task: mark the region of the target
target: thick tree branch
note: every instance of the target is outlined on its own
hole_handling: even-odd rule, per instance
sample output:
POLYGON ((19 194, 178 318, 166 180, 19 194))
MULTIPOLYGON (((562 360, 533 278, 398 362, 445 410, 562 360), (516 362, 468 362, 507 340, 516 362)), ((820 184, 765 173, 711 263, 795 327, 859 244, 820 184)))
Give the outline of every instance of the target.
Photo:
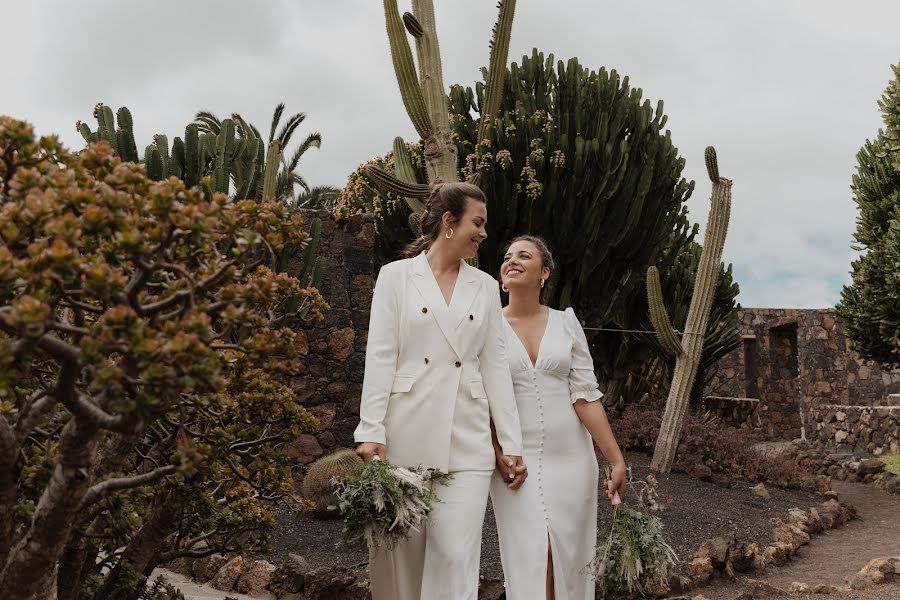
POLYGON ((189 289, 180 291, 162 300, 148 304, 136 307, 137 313, 143 316, 154 315, 189 299, 192 295, 196 295, 205 291, 216 283, 227 271, 231 267, 236 263, 233 259, 224 263, 211 275, 189 289))
POLYGON ((63 405, 72 413, 91 422, 97 427, 125 434, 133 433, 137 428, 139 423, 123 415, 111 415, 91 402, 87 397, 79 394, 76 394, 64 400, 63 405))
POLYGON ((82 508, 87 507, 102 498, 106 494, 118 490, 137 487, 151 483, 176 472, 176 467, 173 465, 168 465, 143 474, 129 477, 110 479, 97 484, 91 487, 86 494, 82 503, 82 508))

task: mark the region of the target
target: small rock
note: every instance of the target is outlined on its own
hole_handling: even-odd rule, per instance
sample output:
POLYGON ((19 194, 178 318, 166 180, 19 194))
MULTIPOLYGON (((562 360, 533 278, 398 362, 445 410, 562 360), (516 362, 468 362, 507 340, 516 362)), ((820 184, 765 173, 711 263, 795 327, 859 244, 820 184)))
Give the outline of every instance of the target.
POLYGON ((186 557, 182 557, 169 562, 165 565, 162 566, 172 572, 191 577, 193 568, 193 560, 186 557))
POLYGON ((873 583, 869 577, 860 573, 857 573, 847 579, 848 586, 854 590, 862 590, 872 585, 873 583))
POLYGON ((811 590, 808 584, 801 582, 792 582, 789 587, 789 592, 794 593, 807 593, 811 590))
POLYGON ((865 476, 868 475, 874 475, 882 472, 885 468, 884 462, 877 458, 873 458, 869 459, 865 459, 860 462, 857 470, 858 474, 865 476))
POLYGON ((224 591, 229 591, 233 589, 239 577, 244 564, 243 560, 241 556, 237 556, 223 565, 211 580, 210 586, 216 589, 224 591))
POLYGON ((836 593, 840 590, 836 586, 827 584, 818 584, 812 588, 812 593, 817 594, 831 594, 836 593))
POLYGON ((276 569, 274 565, 264 560, 256 560, 248 566, 242 571, 238 580, 236 590, 241 593, 248 594, 253 594, 262 592, 267 588, 276 569))
POLYGON ((479 580, 478 600, 499 600, 505 591, 503 580, 497 579, 488 579, 481 576, 479 580))
POLYGON ((895 574, 895 569, 894 560, 890 558, 880 558, 871 560, 860 570, 859 574, 869 579, 872 583, 879 584, 892 579, 895 574))
POLYGON ((686 592, 692 588, 692 583, 691 579, 678 573, 672 573, 669 578, 667 585, 670 591, 675 593, 686 592))
POLYGON ((754 567, 756 558, 759 554, 759 546, 755 543, 743 544, 730 558, 733 569, 737 572, 744 572, 749 570, 754 567))
POLYGON ((776 541, 776 542, 766 547, 763 552, 764 563, 767 565, 772 564, 779 566, 786 564, 792 553, 790 545, 776 541))
POLYGON ((734 540, 730 540, 722 537, 708 539, 701 543, 698 553, 698 558, 709 558, 714 569, 724 569, 729 558, 729 549, 734 540))
POLYGON ((200 583, 205 583, 209 581, 214 577, 221 567, 225 565, 229 560, 221 554, 217 553, 194 561, 192 572, 194 578, 200 583))
POLYGON ((320 567, 307 573, 304 589, 305 596, 312 598, 347 598, 346 589, 356 582, 356 573, 344 567, 320 567))
POLYGON ((811 537, 799 527, 791 524, 779 523, 774 530, 774 536, 777 542, 783 543, 790 548, 790 554, 792 554, 800 547, 809 543, 811 537))
POLYGON ((313 569, 306 559, 299 555, 291 553, 284 562, 273 574, 269 586, 269 590, 277 595, 279 598, 287 594, 301 592, 304 588, 306 576, 313 569))
POLYGON ((710 481, 713 475, 712 470, 706 465, 700 462, 692 464, 688 469, 688 476, 704 481, 710 481))
POLYGON ((750 488, 754 495, 763 498, 771 498, 767 488, 762 482, 750 488))
POLYGON ((702 557, 693 560, 685 566, 685 570, 691 579, 697 583, 700 584, 706 583, 711 577, 713 573, 713 567, 711 559, 708 557, 702 557))

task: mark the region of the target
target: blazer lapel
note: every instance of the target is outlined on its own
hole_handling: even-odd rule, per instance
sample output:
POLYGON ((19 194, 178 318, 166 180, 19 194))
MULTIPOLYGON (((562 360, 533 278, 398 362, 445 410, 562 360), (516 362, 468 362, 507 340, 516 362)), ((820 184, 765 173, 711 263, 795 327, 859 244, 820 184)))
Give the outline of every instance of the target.
MULTIPOLYGON (((458 357, 462 359, 462 354, 456 335, 453 314, 446 303, 432 271, 423 252, 413 259, 413 284, 424 298, 427 305, 447 341, 458 357)), ((454 288, 454 297, 450 300, 453 304, 459 288, 454 288)))
POLYGON ((478 294, 480 287, 477 269, 464 262, 461 265, 459 276, 450 305, 454 329, 457 329, 470 314, 470 309, 478 294))

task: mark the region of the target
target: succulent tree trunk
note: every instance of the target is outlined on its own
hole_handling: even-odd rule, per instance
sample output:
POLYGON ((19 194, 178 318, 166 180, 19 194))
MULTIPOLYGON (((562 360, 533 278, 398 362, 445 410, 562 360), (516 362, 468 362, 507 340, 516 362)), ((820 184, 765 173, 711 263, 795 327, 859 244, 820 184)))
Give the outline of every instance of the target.
POLYGON ((706 167, 712 183, 711 209, 707 225, 691 303, 682 339, 678 340, 662 301, 662 295, 658 273, 655 267, 649 267, 647 277, 647 287, 652 321, 662 344, 676 355, 676 365, 651 464, 653 468, 665 473, 670 471, 680 439, 685 416, 690 404, 690 397, 700 361, 709 314, 713 301, 730 214, 732 181, 719 176, 715 150, 710 146, 706 150, 706 167))

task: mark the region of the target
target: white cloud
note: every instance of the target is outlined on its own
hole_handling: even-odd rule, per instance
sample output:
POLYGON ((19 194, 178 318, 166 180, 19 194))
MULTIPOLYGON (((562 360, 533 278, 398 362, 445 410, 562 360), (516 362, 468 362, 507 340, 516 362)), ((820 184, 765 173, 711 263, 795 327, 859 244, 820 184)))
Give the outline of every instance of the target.
MULTIPOLYGON (((687 161, 685 176, 698 182, 690 205, 692 218, 705 225, 709 188, 703 168, 703 148, 710 143, 718 148, 722 173, 734 179, 734 207, 724 257, 736 266, 745 306, 822 306, 835 302, 848 271, 856 212, 849 187, 857 150, 881 125, 876 103, 891 75, 889 65, 898 61, 895 26, 900 19, 900 3, 890 0, 864 2, 791 0, 726 3, 716 0, 620 2, 561 0, 554 2, 519 2, 509 57, 516 61, 534 47, 564 60, 576 55, 584 66, 617 68, 652 101, 663 97, 674 140, 687 161)), ((155 131, 178 136, 197 110, 206 108, 224 116, 235 110, 267 130, 274 105, 284 100, 288 111, 308 113, 301 135, 317 130, 323 134, 323 147, 304 158, 303 174, 312 184, 340 184, 357 165, 389 148, 393 136, 415 137, 396 90, 380 3, 370 0, 241 2, 237 0, 140 3, 102 0, 22 2, 1 0, 6 48, 12 50, 0 87, 0 112, 29 119, 44 133, 57 131, 71 147, 82 145, 74 121, 88 120, 95 101, 132 108, 139 146, 145 145, 155 131)), ((435 0, 446 83, 474 83, 486 61, 496 5, 484 0, 435 0)))

